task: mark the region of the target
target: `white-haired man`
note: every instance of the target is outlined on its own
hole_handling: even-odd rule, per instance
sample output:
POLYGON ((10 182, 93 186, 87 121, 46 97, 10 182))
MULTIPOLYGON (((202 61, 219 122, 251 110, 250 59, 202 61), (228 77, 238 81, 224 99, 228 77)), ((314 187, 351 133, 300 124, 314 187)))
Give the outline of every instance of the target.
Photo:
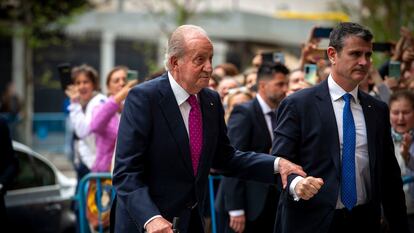
POLYGON ((117 198, 114 227, 117 233, 127 232, 172 233, 172 220, 176 217, 180 218, 176 228, 182 233, 203 233, 202 204, 205 196, 210 167, 224 171, 228 175, 270 183, 275 183, 274 172, 280 172, 284 181, 288 173, 305 174, 300 167, 286 160, 263 154, 245 153, 236 150, 230 146, 223 115, 224 115, 219 95, 215 92, 207 88, 212 71, 213 45, 204 30, 199 27, 191 25, 182 25, 174 31, 170 39, 166 59, 166 67, 168 72, 158 78, 139 85, 131 90, 126 100, 120 124, 116 154, 113 183, 116 189, 117 198))

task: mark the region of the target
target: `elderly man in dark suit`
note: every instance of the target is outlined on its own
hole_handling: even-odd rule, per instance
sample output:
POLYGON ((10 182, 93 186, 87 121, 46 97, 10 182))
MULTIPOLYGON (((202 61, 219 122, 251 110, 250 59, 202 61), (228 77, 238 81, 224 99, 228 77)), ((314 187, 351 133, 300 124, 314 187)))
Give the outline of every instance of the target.
POLYGON ((282 182, 286 180, 286 174, 294 172, 305 176, 300 167, 286 160, 263 154, 237 152, 229 143, 220 97, 217 93, 207 88, 212 71, 213 45, 203 29, 190 25, 182 25, 174 31, 169 41, 166 62, 167 73, 160 77, 137 86, 131 90, 126 100, 119 128, 113 181, 117 196, 117 204, 115 208, 115 232, 141 232, 145 229, 149 233, 172 233, 172 219, 179 216, 178 230, 182 233, 203 233, 201 209, 207 188, 207 182, 210 168, 221 170, 228 175, 252 179, 260 182, 275 183, 274 173, 278 171, 282 177, 282 182))
POLYGON ((18 168, 18 159, 14 156, 14 152, 12 147, 12 143, 9 129, 6 122, 4 118, 0 116, 0 222, 4 223, 3 225, 1 224, 2 229, 6 229, 5 227, 7 223, 6 209, 4 200, 4 196, 8 187, 9 187, 17 174, 18 168))
MULTIPOLYGON (((267 153, 271 150, 276 117, 275 111, 279 104, 286 95, 288 83, 287 77, 289 70, 282 64, 264 64, 258 68, 257 83, 258 93, 253 100, 243 104, 235 106, 228 121, 228 136, 232 145, 239 150, 248 151, 253 151, 261 153, 267 153)), ((274 223, 280 191, 276 189, 275 185, 259 183, 252 181, 247 181, 235 178, 226 177, 222 179, 217 195, 216 204, 220 217, 220 228, 225 232, 242 232, 246 233, 257 232, 272 232, 274 227, 274 223)))
POLYGON ((328 233, 355 232, 380 232, 381 207, 392 232, 408 233, 406 210, 400 170, 394 154, 394 149, 390 131, 389 111, 386 104, 358 90, 358 84, 367 76, 371 62, 373 36, 370 31, 355 23, 341 23, 330 33, 330 42, 327 53, 333 69, 327 80, 314 87, 302 90, 287 97, 279 107, 273 152, 301 165, 309 176, 305 178, 294 174, 288 177, 288 187, 281 194, 278 210, 275 232, 282 233, 293 232, 297 233, 312 232, 328 233))

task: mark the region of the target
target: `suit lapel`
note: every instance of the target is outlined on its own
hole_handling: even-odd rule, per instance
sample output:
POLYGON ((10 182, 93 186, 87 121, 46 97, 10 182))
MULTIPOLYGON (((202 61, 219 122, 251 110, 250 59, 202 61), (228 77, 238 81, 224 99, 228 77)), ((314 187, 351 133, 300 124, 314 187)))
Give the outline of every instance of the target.
MULTIPOLYGON (((263 129, 268 129, 268 127, 261 107, 256 97, 253 102, 255 118, 257 119, 258 128, 263 129)), ((270 148, 272 143, 271 136, 269 133, 267 133, 265 137, 265 142, 270 145, 269 148, 270 148)), ((268 132, 268 130, 266 131, 268 132)))
POLYGON ((316 104, 320 114, 320 119, 321 119, 324 132, 326 132, 327 137, 332 137, 323 139, 328 140, 333 143, 328 144, 325 146, 329 146, 329 153, 331 156, 334 164, 337 171, 337 175, 339 175, 341 170, 340 165, 340 148, 338 131, 336 119, 330 95, 327 81, 326 80, 317 86, 318 90, 316 92, 316 97, 317 99, 316 104))
POLYGON ((362 107, 365 120, 367 137, 369 162, 370 166, 371 180, 372 180, 374 173, 373 173, 375 166, 376 158, 375 153, 376 155, 376 145, 375 141, 376 129, 376 118, 374 106, 369 99, 366 94, 360 92, 359 90, 358 94, 359 100, 360 98, 360 103, 362 107))
POLYGON ((161 96, 159 103, 162 112, 167 122, 172 135, 180 150, 182 155, 186 169, 193 176, 193 171, 191 159, 188 134, 185 127, 184 122, 175 97, 170 84, 166 73, 159 85, 159 89, 161 96))

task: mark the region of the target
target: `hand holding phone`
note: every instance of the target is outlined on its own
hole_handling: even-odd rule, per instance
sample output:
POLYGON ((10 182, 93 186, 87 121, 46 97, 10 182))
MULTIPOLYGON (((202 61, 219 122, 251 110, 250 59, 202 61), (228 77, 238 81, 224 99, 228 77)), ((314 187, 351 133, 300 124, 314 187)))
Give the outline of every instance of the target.
POLYGON ((71 65, 68 63, 62 63, 60 64, 59 64, 57 68, 58 68, 59 77, 61 85, 62 90, 65 91, 69 85, 73 84, 71 76, 71 65))
POLYGON ((315 85, 316 84, 318 80, 317 71, 317 66, 314 64, 305 64, 304 68, 305 76, 306 77, 304 77, 307 82, 313 85, 315 85))
POLYGON ((401 63, 398 61, 391 61, 389 62, 388 71, 388 75, 389 77, 397 80, 397 82, 400 78, 401 74, 401 63))
POLYGON ((328 27, 317 27, 315 28, 314 28, 312 36, 314 38, 329 38, 330 34, 333 29, 334 28, 328 27))
POLYGON ((128 70, 127 73, 127 80, 129 81, 138 80, 138 71, 136 70, 128 70))

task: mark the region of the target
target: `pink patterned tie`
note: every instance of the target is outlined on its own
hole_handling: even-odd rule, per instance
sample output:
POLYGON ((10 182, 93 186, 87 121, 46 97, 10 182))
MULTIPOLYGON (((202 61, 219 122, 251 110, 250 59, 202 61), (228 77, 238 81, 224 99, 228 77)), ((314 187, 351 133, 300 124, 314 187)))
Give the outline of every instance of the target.
POLYGON ((197 171, 200 157, 203 143, 203 138, 202 117, 201 112, 199 104, 195 95, 191 95, 187 100, 191 107, 188 120, 189 130, 190 150, 194 175, 197 175, 197 171))

